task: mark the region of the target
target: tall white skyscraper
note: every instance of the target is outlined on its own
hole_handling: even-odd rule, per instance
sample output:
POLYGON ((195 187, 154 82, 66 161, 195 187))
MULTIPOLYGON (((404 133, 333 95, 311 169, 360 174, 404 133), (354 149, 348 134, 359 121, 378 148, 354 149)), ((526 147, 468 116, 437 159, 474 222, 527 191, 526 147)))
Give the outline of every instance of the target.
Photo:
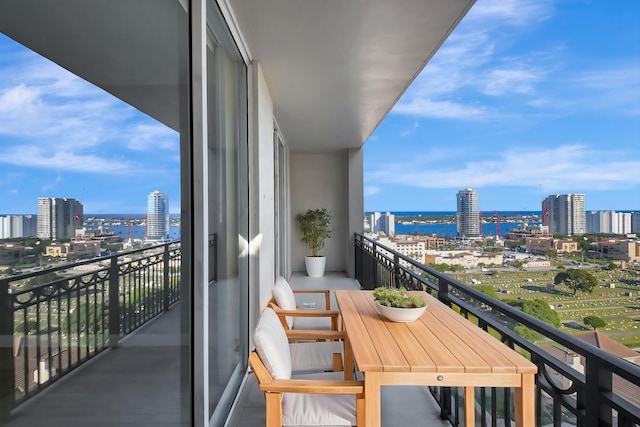
POLYGON ((591 211, 586 214, 586 233, 621 234, 622 235, 632 232, 632 214, 612 211, 591 211))
POLYGON ((31 237, 37 236, 37 215, 7 215, 0 218, 0 238, 8 238, 31 237))
POLYGON ((374 233, 382 232, 388 236, 395 235, 395 216, 389 212, 385 214, 381 214, 380 212, 376 212, 370 215, 370 222, 371 232, 374 233))
POLYGON ((553 234, 572 235, 581 235, 586 233, 586 225, 585 194, 563 194, 561 195, 551 195, 542 201, 542 212, 546 217, 549 228, 549 232, 553 234))
POLYGON ((72 198, 38 198, 37 233, 38 238, 50 240, 75 237, 76 230, 82 228, 83 220, 83 207, 81 203, 72 198))
POLYGON ((480 221, 479 198, 478 192, 472 189, 466 189, 464 190, 460 190, 457 194, 457 232, 459 236, 464 238, 480 236, 480 221))
POLYGON ((169 236, 169 204, 168 197, 164 192, 154 191, 147 196, 147 240, 166 240, 169 236))

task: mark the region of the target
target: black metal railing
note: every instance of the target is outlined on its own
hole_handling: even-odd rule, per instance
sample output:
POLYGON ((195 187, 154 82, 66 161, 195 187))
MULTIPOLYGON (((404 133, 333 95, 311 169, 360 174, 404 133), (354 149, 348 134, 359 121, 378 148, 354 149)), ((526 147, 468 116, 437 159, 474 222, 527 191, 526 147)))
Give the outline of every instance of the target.
POLYGON ((180 242, 171 242, 78 262, 58 266, 11 277, 0 279, 0 383, 0 420, 8 418, 11 410, 93 357, 110 347, 116 347, 121 339, 164 311, 180 299, 180 279, 181 251, 180 242))
MULTIPOLYGON (((640 367, 589 344, 412 259, 357 233, 354 240, 356 278, 365 290, 380 286, 426 290, 453 309, 529 359, 539 367, 536 377, 536 426, 578 426, 582 427, 613 426, 640 426, 640 367), (542 345, 538 345, 526 339, 514 330, 524 328, 539 334, 542 345)), ((478 419, 482 426, 510 425, 514 419, 513 390, 501 388, 482 388, 476 391, 476 404, 479 409, 478 419)), ((449 388, 431 388, 440 405, 442 418, 456 425, 460 424, 462 397, 461 390, 449 388)))

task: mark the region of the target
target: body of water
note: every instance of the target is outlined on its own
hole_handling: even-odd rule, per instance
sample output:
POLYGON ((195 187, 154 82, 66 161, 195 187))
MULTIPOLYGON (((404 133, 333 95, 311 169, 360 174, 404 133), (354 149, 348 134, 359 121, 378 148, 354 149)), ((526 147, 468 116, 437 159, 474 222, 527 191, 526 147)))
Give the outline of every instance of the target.
MULTIPOLYGON (((123 239, 127 239, 128 233, 128 226, 111 226, 105 227, 105 231, 109 231, 114 233, 123 239)), ((131 226, 131 239, 145 239, 146 228, 145 226, 131 226)), ((179 240, 181 237, 180 230, 180 226, 170 226, 169 238, 172 240, 179 240)))
MULTIPOLYGON (((451 238, 457 236, 456 224, 403 224, 395 223, 395 233, 400 234, 438 235, 451 238)), ((523 223, 505 223, 500 225, 500 235, 504 236, 512 230, 521 226, 523 223)), ((487 223, 482 225, 482 235, 496 235, 496 223, 487 223)), ((537 225, 539 224, 531 223, 528 225, 537 225)))

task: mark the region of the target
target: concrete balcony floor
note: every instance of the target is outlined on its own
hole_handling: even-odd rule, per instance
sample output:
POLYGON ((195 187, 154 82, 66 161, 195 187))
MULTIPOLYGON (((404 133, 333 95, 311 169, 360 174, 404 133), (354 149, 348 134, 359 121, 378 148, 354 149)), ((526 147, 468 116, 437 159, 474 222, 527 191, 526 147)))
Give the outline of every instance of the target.
MULTIPOLYGON (((176 306, 171 310, 160 316, 123 340, 119 348, 107 351, 65 377, 15 410, 6 427, 26 427, 45 426, 50 427, 87 426, 104 427, 127 426, 144 427, 148 426, 177 427, 187 425, 181 421, 180 345, 179 326, 180 307, 176 306)), ((450 426, 439 419, 439 409, 425 387, 400 386, 383 388, 382 415, 383 426, 404 426, 413 425, 450 426)), ((265 424, 264 399, 253 376, 250 372, 246 378, 227 424, 228 426, 255 427, 265 424)), ((357 282, 341 273, 328 273, 324 278, 310 278, 296 273, 291 279, 291 287, 311 289, 349 289, 358 288, 357 282)))

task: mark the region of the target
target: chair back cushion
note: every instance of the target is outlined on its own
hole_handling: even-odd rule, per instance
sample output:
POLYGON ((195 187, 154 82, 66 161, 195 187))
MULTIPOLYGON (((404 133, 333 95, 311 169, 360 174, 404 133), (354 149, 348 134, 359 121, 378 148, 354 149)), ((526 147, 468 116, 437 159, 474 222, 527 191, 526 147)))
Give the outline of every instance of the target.
POLYGON ((266 368, 274 379, 291 379, 292 363, 288 339, 279 318, 271 308, 265 308, 259 320, 254 333, 254 344, 257 352, 266 368))
MULTIPOLYGON (((294 294, 292 289, 284 277, 280 276, 276 280, 273 288, 272 293, 277 305, 284 310, 296 310, 296 303, 294 294)), ((294 318, 291 316, 286 316, 286 322, 290 330, 293 328, 294 318)))

